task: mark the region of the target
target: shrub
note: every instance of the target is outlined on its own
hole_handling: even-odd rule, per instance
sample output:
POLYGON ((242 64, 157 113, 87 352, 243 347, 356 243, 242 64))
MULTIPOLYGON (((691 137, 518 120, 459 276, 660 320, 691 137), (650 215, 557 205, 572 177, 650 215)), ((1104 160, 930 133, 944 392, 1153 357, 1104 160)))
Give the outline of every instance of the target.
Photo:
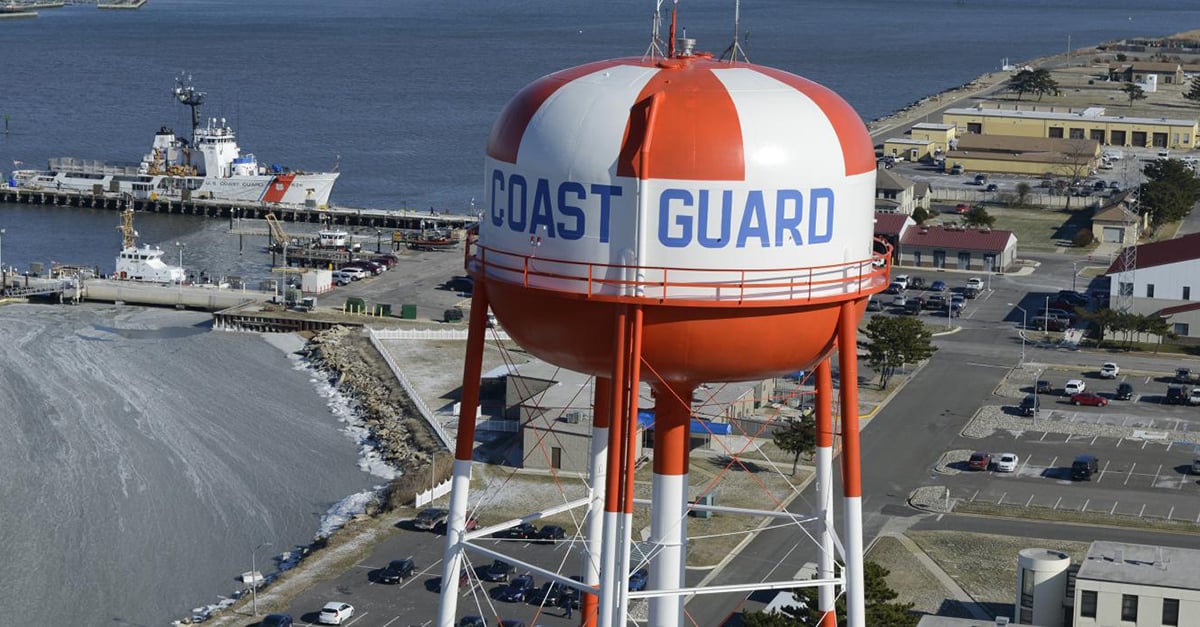
POLYGON ((1093 243, 1094 239, 1094 234, 1090 229, 1082 228, 1076 232, 1072 239, 1074 246, 1079 247, 1084 247, 1093 243))

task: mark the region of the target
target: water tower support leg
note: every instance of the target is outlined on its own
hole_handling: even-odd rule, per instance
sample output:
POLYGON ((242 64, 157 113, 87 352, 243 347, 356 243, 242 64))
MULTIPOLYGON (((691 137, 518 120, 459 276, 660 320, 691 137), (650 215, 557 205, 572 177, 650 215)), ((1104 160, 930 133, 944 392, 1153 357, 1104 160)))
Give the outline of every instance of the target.
POLYGON ((844 505, 844 530, 847 627, 865 627, 865 616, 862 515, 861 498, 862 493, 857 383, 858 383, 856 342, 857 318, 853 302, 846 302, 841 305, 838 329, 840 383, 840 399, 843 447, 841 452, 844 505))
POLYGON ((468 331, 468 337, 463 370, 462 390, 451 491, 442 574, 438 621, 438 627, 453 627, 456 620, 459 579, 458 575, 462 557, 461 539, 465 530, 466 514, 469 492, 476 420, 478 412, 483 349, 485 339, 488 305, 485 281, 480 281, 474 288, 468 331))
MULTIPOLYGON (((649 588, 659 590, 677 589, 683 587, 685 580, 687 508, 688 504, 688 455, 690 431, 691 407, 694 385, 686 383, 656 384, 655 422, 652 489, 651 540, 658 550, 650 566, 649 588)), ((656 626, 679 627, 683 625, 683 606, 681 596, 650 597, 648 623, 656 626)))
POLYGON ((636 471, 638 430, 637 425, 642 338, 643 311, 640 306, 633 306, 630 312, 627 331, 628 351, 622 351, 626 358, 626 405, 623 409, 622 419, 625 424, 622 476, 623 482, 621 497, 623 508, 621 540, 622 544, 619 592, 620 604, 614 625, 625 626, 628 621, 628 592, 627 577, 630 571, 630 561, 632 541, 634 486, 634 476, 636 471))
POLYGON ((611 407, 613 414, 610 424, 607 457, 608 472, 605 483, 602 548, 601 555, 602 563, 598 604, 598 624, 603 627, 614 626, 614 615, 618 608, 618 583, 625 580, 617 572, 617 554, 620 549, 618 538, 621 507, 620 494, 622 483, 622 461, 621 454, 626 422, 624 414, 626 382, 625 377, 625 352, 627 313, 621 308, 615 317, 613 334, 613 371, 610 388, 611 407))
MULTIPOLYGON (((816 366, 816 393, 815 397, 816 411, 817 479, 818 500, 823 522, 820 537, 821 550, 818 565, 818 577, 827 580, 834 576, 833 507, 832 466, 833 454, 832 389, 831 360, 828 356, 816 366)), ((818 591, 818 609, 823 613, 819 627, 836 627, 836 613, 835 609, 836 591, 833 584, 821 586, 818 591)))
MULTIPOLYGON (((593 425, 589 471, 590 501, 586 522, 586 549, 583 566, 583 582, 594 588, 599 585, 602 562, 602 544, 604 521, 605 490, 607 478, 608 435, 611 418, 612 382, 609 378, 596 377, 594 385, 593 414, 593 425)), ((585 627, 597 627, 598 600, 597 594, 590 593, 581 596, 581 624, 585 627)))

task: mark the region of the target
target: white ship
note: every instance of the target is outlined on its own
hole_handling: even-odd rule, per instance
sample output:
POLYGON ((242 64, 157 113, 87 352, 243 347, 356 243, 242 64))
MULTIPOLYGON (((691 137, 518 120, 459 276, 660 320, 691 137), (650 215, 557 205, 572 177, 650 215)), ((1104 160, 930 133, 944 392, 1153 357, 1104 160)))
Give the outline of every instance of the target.
POLYGON ((133 228, 133 208, 126 208, 123 213, 123 222, 118 228, 123 233, 123 247, 116 259, 116 268, 113 277, 119 280, 127 280, 156 283, 182 283, 186 277, 184 269, 179 266, 172 266, 165 263, 162 258, 165 251, 159 248, 146 245, 140 247, 136 245, 137 232, 133 228))
POLYGON ((118 164, 70 158, 51 159, 47 170, 18 169, 12 172, 12 184, 25 189, 66 190, 89 194, 100 192, 127 194, 138 199, 156 198, 213 199, 249 203, 289 204, 321 208, 326 207, 339 172, 311 173, 294 170, 276 165, 261 166, 253 154, 240 152, 233 129, 223 119, 211 118, 202 126, 199 119, 199 108, 206 94, 195 90, 188 79, 180 77, 174 90, 176 98, 192 110, 192 139, 180 138, 169 128, 163 127, 156 133, 150 153, 145 155, 140 164, 118 164))

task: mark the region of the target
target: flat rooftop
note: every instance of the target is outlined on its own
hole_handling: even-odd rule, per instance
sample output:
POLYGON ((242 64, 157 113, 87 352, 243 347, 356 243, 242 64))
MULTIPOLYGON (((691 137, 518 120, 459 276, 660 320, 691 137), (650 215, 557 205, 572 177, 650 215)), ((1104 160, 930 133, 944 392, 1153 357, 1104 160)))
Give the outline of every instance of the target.
POLYGON ((1200 550, 1105 541, 1093 541, 1077 575, 1077 580, 1090 580, 1195 590, 1200 580, 1200 550))
MULTIPOLYGON (((1083 112, 1058 112, 1000 109, 980 107, 952 108, 945 110, 944 115, 982 116, 987 117, 1026 119, 1074 121, 1084 120, 1097 122, 1181 126, 1191 128, 1196 125, 1197 120, 1116 116, 1109 116, 1097 113, 1091 108, 1083 112)), ((1098 109, 1103 113, 1103 107, 1098 109)))

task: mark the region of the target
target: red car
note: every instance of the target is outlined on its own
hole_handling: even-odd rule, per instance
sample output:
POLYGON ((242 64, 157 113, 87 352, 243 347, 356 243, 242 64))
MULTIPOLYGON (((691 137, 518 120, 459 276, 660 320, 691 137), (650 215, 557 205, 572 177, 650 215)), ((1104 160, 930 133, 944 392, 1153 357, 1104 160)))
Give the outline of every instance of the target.
POLYGON ((970 211, 970 206, 965 203, 959 203, 954 207, 954 212, 961 215, 966 214, 970 211))
POLYGON ((1071 403, 1077 406, 1081 405, 1098 406, 1106 406, 1109 401, 1105 398, 1096 394, 1087 392, 1071 395, 1071 403))
POLYGON ((986 471, 991 467, 992 461, 992 457, 990 453, 979 451, 975 451, 969 458, 967 466, 969 470, 977 470, 986 471))

